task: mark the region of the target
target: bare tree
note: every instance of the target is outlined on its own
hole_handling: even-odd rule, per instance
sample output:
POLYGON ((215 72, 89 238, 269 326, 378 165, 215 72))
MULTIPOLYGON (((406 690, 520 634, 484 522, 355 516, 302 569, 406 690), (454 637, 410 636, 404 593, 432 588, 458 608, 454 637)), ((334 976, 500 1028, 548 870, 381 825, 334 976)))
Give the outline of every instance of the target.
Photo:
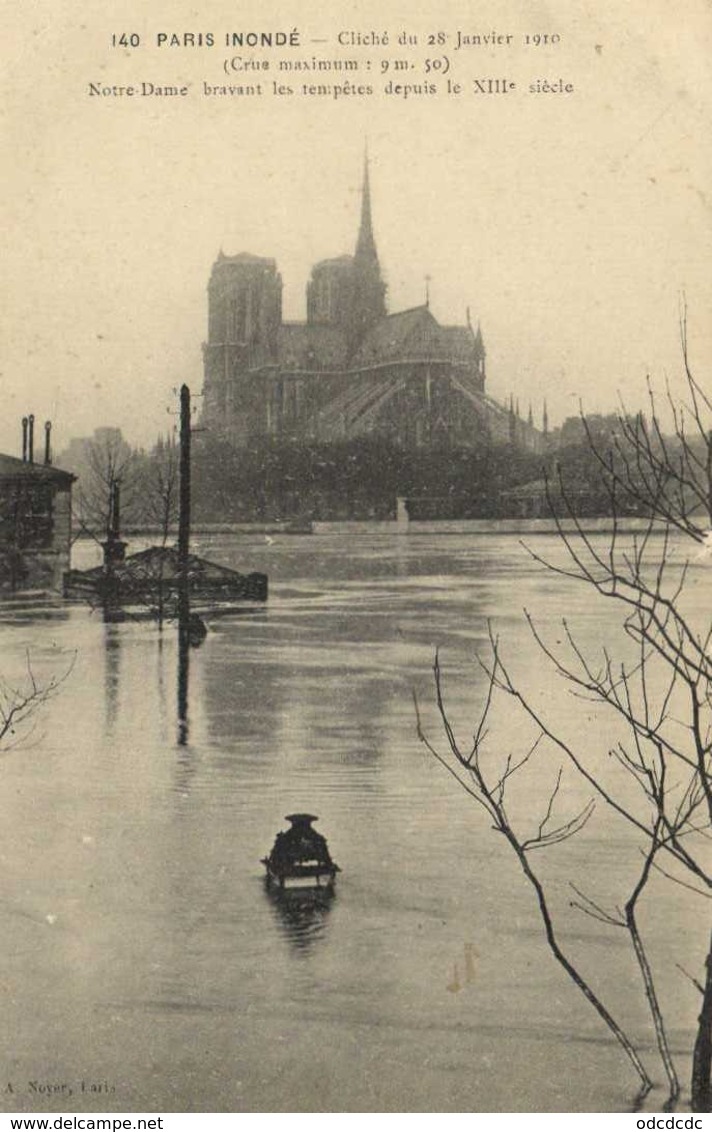
POLYGON ((161 440, 147 458, 145 469, 140 479, 142 520, 161 534, 161 545, 165 547, 172 531, 177 527, 179 515, 179 450, 174 440, 170 438, 165 442, 161 440))
POLYGON ((85 466, 79 470, 78 512, 77 517, 83 532, 91 534, 100 540, 109 538, 113 519, 116 485, 120 485, 122 493, 122 504, 124 509, 133 505, 132 492, 132 476, 135 460, 134 453, 115 428, 99 430, 87 445, 85 466))
POLYGON ((672 435, 667 434, 660 422, 660 400, 648 380, 649 425, 643 413, 627 414, 624 406, 618 417, 618 436, 610 450, 603 450, 594 438, 585 416, 583 422, 590 448, 603 470, 610 487, 618 489, 619 495, 642 506, 647 513, 666 523, 694 541, 705 543, 712 527, 712 401, 695 375, 690 364, 686 307, 682 307, 680 326, 685 391, 684 400, 676 399, 667 383, 662 403, 673 423, 672 435))
POLYGON ((180 449, 174 437, 161 438, 149 453, 131 450, 116 429, 98 430, 88 449, 87 466, 80 478, 80 533, 92 536, 103 547, 103 565, 89 572, 89 581, 81 571, 73 572, 72 583, 93 608, 101 608, 106 618, 152 618, 163 628, 164 622, 178 618, 179 551, 168 542, 179 529, 181 479, 180 449), (119 522, 127 509, 133 529, 152 536, 152 545, 126 555, 126 544, 121 537, 119 522))
POLYGON ((10 681, 0 677, 0 753, 6 753, 27 739, 38 714, 57 693, 72 671, 73 660, 60 676, 53 676, 41 683, 34 673, 28 652, 26 656, 26 666, 23 678, 18 681, 10 681))
POLYGON ((528 882, 534 890, 547 944, 553 956, 596 1012, 620 1045, 640 1078, 642 1096, 646 1095, 653 1084, 632 1042, 560 943, 545 887, 530 857, 535 851, 554 846, 576 835, 588 822, 594 807, 593 799, 569 819, 554 819, 554 812, 561 784, 562 770, 558 769, 543 814, 529 823, 529 831, 520 831, 508 813, 508 787, 536 755, 543 732, 538 736, 528 750, 517 760, 511 755, 493 771, 485 771, 483 759, 493 692, 499 685, 500 663, 497 644, 493 641, 493 664, 490 671, 487 697, 469 750, 463 751, 456 738, 444 701, 439 658, 437 654, 434 667, 437 704, 448 745, 448 754, 443 755, 427 736, 422 726, 416 698, 415 703, 418 736, 428 750, 453 776, 464 790, 489 816, 494 830, 503 836, 515 855, 528 882))
POLYGON ((146 585, 146 602, 151 608, 161 629, 167 614, 175 615, 175 600, 167 604, 166 581, 166 556, 164 552, 171 534, 177 526, 179 517, 180 468, 179 449, 173 439, 169 438, 167 442, 160 441, 143 463, 140 476, 141 512, 142 521, 161 535, 160 552, 154 555, 144 568, 144 578, 146 585))
MULTIPOLYGON (((550 831, 559 778, 532 837, 515 835, 506 814, 506 788, 533 755, 511 758, 494 782, 483 775, 480 755, 493 695, 504 695, 522 711, 542 742, 555 752, 638 838, 642 865, 629 897, 610 910, 576 885, 573 905, 607 924, 626 929, 637 961, 669 1087, 671 1105, 680 1089, 656 988, 636 914, 653 874, 680 885, 702 902, 712 896, 709 843, 712 832, 712 626, 707 612, 695 608, 687 586, 692 558, 683 551, 686 539, 696 550, 707 542, 712 521, 712 404, 692 372, 689 360, 686 319, 683 312, 681 333, 686 395, 681 403, 666 391, 674 432, 667 436, 660 422, 655 394, 649 387, 650 421, 621 411, 617 436, 608 451, 598 447, 591 430, 587 430, 590 447, 602 471, 609 502, 611 534, 603 540, 587 532, 566 489, 565 477, 559 471, 553 520, 565 554, 563 563, 549 561, 530 548, 533 558, 551 572, 579 584, 620 609, 625 643, 590 658, 565 619, 561 644, 552 645, 526 610, 527 623, 542 653, 574 696, 596 703, 620 722, 623 736, 610 750, 608 763, 592 758, 590 735, 584 745, 566 739, 559 726, 550 722, 506 665, 497 639, 491 634, 492 657, 482 661, 489 675, 489 692, 471 752, 460 751, 443 701, 439 663, 436 659, 436 696, 447 741, 449 770, 466 771, 465 785, 485 808, 517 854, 525 874, 540 895, 529 858, 532 850, 570 838, 581 828, 581 815, 562 821, 550 831), (620 514, 632 501, 647 518, 635 535, 623 531, 620 514), (635 789, 621 789, 617 768, 623 770, 635 789)), ((712 939, 702 980, 693 980, 702 997, 692 1056, 691 1099, 695 1112, 712 1109, 712 939)), ((581 990, 580 982, 558 955, 540 899, 549 946, 581 990)), ((646 1085, 647 1079, 616 1030, 599 1010, 646 1085)), ((443 760, 419 725, 419 734, 435 756, 443 760)))

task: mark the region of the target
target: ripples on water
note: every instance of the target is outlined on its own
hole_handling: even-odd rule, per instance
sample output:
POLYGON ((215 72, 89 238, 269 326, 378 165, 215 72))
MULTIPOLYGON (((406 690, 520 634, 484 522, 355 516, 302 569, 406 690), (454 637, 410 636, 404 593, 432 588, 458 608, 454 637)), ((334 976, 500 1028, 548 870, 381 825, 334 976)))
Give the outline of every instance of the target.
MULTIPOLYGON (((513 537, 330 536, 203 540, 197 552, 239 568, 267 570, 271 586, 268 608, 212 621, 205 645, 190 654, 189 742, 177 745, 175 632, 141 622, 109 626, 83 607, 50 611, 44 619, 17 609, 0 626, 5 676, 21 673, 27 649, 38 676, 74 669, 25 742, 4 760, 0 840, 5 1009, 4 1075, 19 1087, 6 1107, 151 1111, 532 1111, 625 1109, 636 1084, 595 1017, 563 978, 544 949, 534 906, 516 865, 483 816, 416 742, 412 695, 415 690, 430 734, 437 735, 431 669, 435 647, 441 648, 449 704, 463 737, 472 729, 484 682, 474 654, 486 646, 488 618, 494 618, 513 664, 555 713, 563 699, 522 625, 525 605, 553 632, 563 610, 591 646, 607 638, 614 614, 534 565, 513 537), (334 897, 274 896, 265 889, 259 862, 289 811, 315 811, 342 871, 334 897), (26 1084, 37 1077, 74 1086, 72 1100, 28 1098, 26 1084), (115 1091, 77 1094, 82 1079, 115 1091)), ((551 852, 542 868, 559 896, 566 943, 615 1002, 631 1030, 651 1041, 625 939, 568 909, 568 881, 584 872, 593 896, 619 899, 635 866, 637 852, 601 809, 578 840, 551 852)), ((684 895, 675 892, 646 912, 657 955, 687 960, 694 931, 684 895)), ((688 1048, 696 995, 668 962, 663 986, 677 1044, 688 1048)), ((554 765, 528 781, 521 813, 552 787, 554 765)), ((514 720, 499 720, 497 758, 520 739, 514 720)), ((604 741, 586 708, 576 718, 588 744, 604 741)), ((566 801, 581 800, 572 782, 566 801)))

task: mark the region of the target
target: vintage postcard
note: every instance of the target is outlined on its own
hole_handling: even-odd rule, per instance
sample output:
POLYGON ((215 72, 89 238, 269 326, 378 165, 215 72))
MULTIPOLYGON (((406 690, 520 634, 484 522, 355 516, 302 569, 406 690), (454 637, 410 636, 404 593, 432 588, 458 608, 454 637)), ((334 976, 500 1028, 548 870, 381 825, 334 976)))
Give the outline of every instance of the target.
POLYGON ((712 386, 710 151, 712 17, 706 0, 461 3, 261 3, 40 0, 7 13, 2 51, 3 405, 0 465, 0 931, 3 955, 0 1090, 5 1113, 542 1112, 710 1111, 712 964, 710 953, 712 386))

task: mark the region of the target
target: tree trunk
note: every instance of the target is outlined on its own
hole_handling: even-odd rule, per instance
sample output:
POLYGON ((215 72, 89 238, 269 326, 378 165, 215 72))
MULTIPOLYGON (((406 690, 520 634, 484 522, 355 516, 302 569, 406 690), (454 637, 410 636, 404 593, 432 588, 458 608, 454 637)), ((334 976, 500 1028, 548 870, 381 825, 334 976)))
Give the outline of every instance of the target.
POLYGON ((698 1021, 698 1028, 693 1055, 691 1095, 693 1112, 712 1112, 712 1088, 711 1084, 712 1066, 712 937, 706 963, 706 972, 702 998, 702 1006, 698 1021))

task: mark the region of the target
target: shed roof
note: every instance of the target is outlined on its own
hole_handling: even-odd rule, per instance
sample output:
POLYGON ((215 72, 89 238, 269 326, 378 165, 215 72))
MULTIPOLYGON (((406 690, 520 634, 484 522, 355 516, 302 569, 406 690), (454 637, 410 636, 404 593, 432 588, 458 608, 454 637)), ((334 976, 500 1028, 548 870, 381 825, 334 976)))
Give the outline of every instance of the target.
POLYGON ((52 482, 59 486, 68 486, 77 478, 73 474, 50 465, 31 462, 5 454, 0 453, 0 481, 19 480, 34 480, 38 482, 52 482))

